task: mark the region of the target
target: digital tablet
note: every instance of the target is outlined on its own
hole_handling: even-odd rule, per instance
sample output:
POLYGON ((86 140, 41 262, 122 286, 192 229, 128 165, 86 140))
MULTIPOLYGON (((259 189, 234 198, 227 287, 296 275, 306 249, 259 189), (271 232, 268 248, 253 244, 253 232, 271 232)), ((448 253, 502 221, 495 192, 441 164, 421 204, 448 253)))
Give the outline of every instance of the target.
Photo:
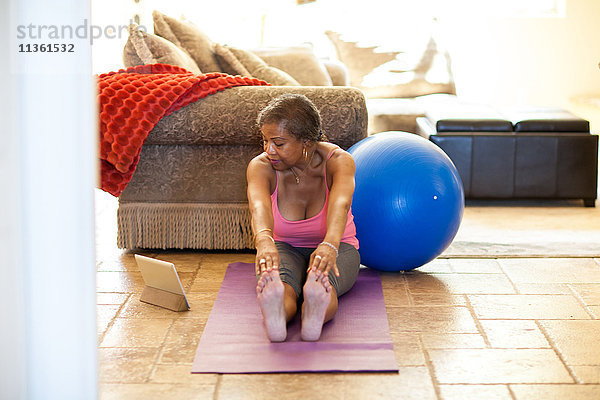
POLYGON ((186 304, 189 309, 190 305, 178 275, 174 264, 169 262, 156 259, 136 254, 135 259, 146 285, 152 288, 183 296, 186 304))

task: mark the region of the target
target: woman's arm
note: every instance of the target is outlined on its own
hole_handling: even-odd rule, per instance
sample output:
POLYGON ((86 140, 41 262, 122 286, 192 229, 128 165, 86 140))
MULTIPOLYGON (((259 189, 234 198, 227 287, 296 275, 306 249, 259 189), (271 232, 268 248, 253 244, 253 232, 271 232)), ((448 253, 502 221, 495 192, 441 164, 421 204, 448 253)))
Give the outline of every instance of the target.
POLYGON ((253 159, 249 164, 247 170, 247 179, 248 185, 247 194, 252 220, 252 227, 255 237, 255 243, 257 251, 255 262, 256 270, 256 275, 260 274, 266 270, 277 269, 279 265, 279 255, 273 239, 273 219, 270 196, 271 194, 271 183, 274 172, 263 153, 253 159), (260 262, 264 259, 264 264, 260 262))
POLYGON ((329 195, 329 200, 327 212, 327 232, 323 241, 311 256, 310 265, 327 275, 331 269, 338 277, 339 273, 336 262, 337 252, 346 226, 348 213, 350 209, 355 186, 355 164, 353 159, 350 154, 342 150, 337 150, 328 161, 327 170, 331 177, 331 187, 329 195))

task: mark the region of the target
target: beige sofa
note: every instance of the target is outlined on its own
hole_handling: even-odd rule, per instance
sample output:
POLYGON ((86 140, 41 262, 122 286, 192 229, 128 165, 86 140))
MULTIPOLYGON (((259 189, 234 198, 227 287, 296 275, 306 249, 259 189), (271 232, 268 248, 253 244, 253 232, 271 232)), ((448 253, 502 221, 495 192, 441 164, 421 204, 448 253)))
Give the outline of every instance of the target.
POLYGON ((215 67, 226 73, 237 73, 243 67, 250 76, 278 83, 273 86, 246 86, 226 89, 181 109, 161 120, 151 132, 144 143, 137 168, 130 182, 119 198, 118 217, 118 245, 122 248, 246 249, 254 247, 247 202, 245 169, 249 161, 262 151, 255 120, 259 111, 274 97, 289 92, 304 94, 313 101, 322 114, 324 132, 331 141, 345 149, 367 136, 367 114, 364 96, 360 90, 346 86, 333 86, 347 83, 347 76, 341 64, 324 65, 306 48, 282 49, 264 49, 254 52, 213 44, 204 36, 191 40, 192 35, 203 35, 197 28, 155 12, 155 30, 171 40, 137 30, 134 25, 130 30, 130 38, 123 51, 126 66, 159 62, 180 65, 197 73, 212 72, 215 67), (203 39, 208 47, 201 50, 198 45, 203 39))

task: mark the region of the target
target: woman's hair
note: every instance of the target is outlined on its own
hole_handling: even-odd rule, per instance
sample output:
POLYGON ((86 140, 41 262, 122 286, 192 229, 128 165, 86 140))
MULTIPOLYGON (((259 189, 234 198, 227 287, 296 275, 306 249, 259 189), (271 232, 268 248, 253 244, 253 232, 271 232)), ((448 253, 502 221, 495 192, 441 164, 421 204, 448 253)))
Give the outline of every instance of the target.
POLYGON ((300 140, 319 141, 326 140, 321 128, 322 122, 319 112, 311 101, 305 95, 288 93, 280 96, 270 101, 268 105, 260 112, 257 118, 257 124, 259 128, 266 124, 272 123, 283 124, 283 128, 288 132, 300 140))

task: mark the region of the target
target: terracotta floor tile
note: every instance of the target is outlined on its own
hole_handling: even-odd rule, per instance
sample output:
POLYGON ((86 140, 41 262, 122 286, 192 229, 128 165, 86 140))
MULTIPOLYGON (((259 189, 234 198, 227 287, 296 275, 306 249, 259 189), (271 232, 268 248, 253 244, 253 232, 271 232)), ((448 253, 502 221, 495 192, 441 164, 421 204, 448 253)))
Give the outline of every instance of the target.
POLYGON ((101 244, 96 243, 95 251, 97 255, 96 258, 96 264, 97 270, 126 270, 126 266, 122 265, 121 260, 124 255, 130 253, 126 250, 116 248, 116 233, 115 238, 111 243, 101 244))
POLYGON ((123 318, 165 318, 169 319, 188 318, 198 318, 207 319, 216 297, 216 293, 185 293, 190 305, 190 310, 178 312, 140 301, 141 292, 132 295, 123 308, 119 316, 123 318))
POLYGON ((600 385, 511 385, 511 389, 515 395, 517 400, 543 399, 544 400, 564 400, 568 399, 579 400, 596 400, 600 398, 600 385))
POLYGON ((109 329, 100 345, 102 347, 157 347, 161 346, 173 321, 172 319, 140 319, 116 318, 113 324, 109 329))
POLYGON ((180 279, 182 285, 185 291, 187 292, 192 285, 194 281, 195 275, 196 277, 196 272, 186 272, 178 271, 178 275, 180 279))
POLYGON ((564 283, 520 283, 518 282, 514 284, 519 294, 560 294, 571 295, 572 292, 568 284, 564 283))
POLYGON ((218 399, 287 399, 285 400, 328 399, 361 400, 366 399, 393 399, 397 398, 421 400, 436 399, 432 382, 426 367, 417 366, 415 367, 400 367, 399 373, 390 373, 374 374, 370 373, 358 374, 278 374, 256 375, 223 375, 218 392, 218 399))
POLYGON ((548 342, 534 321, 530 321, 524 320, 520 321, 514 320, 479 320, 490 343, 492 348, 549 348, 550 346, 548 342))
POLYGON ((407 275, 408 274, 416 272, 421 273, 451 273, 452 269, 450 265, 450 261, 451 260, 447 259, 437 258, 413 271, 407 271, 407 275))
POLYGON ((218 374, 192 374, 191 372, 192 364, 182 364, 178 365, 168 364, 158 364, 149 381, 153 383, 177 383, 183 385, 216 385, 218 380, 218 374))
POLYGON ((503 269, 511 280, 515 282, 526 283, 600 283, 600 267, 594 260, 587 258, 559 258, 555 259, 547 258, 541 258, 537 259, 500 259, 499 261, 503 269))
POLYGON ((439 334, 431 333, 423 333, 422 336, 423 344, 426 349, 457 349, 480 348, 485 348, 486 344, 483 337, 479 334, 460 334, 438 333, 439 334))
MULTIPOLYGON (((509 280, 502 274, 460 274, 438 274, 436 277, 446 289, 449 293, 458 294, 512 294, 516 292, 509 280)), ((419 290, 411 284, 408 289, 413 293, 419 290)))
POLYGON ((166 338, 160 355, 159 362, 163 364, 189 364, 193 363, 194 357, 205 326, 205 322, 197 319, 177 319, 173 324, 166 338))
POLYGON ((155 361, 158 353, 158 348, 142 347, 138 348, 99 348, 99 382, 126 383, 142 383, 148 380, 153 370, 155 361))
POLYGON ((123 250, 117 250, 113 255, 113 257, 103 257, 101 263, 98 267, 98 271, 128 271, 139 272, 139 268, 136 263, 134 255, 139 254, 151 257, 155 257, 155 253, 147 251, 139 250, 134 251, 136 252, 131 252, 123 250))
POLYGON ((396 272, 386 272, 380 271, 379 273, 381 282, 384 289, 389 289, 406 288, 405 274, 400 273, 396 272))
POLYGON ((148 383, 144 384, 104 384, 100 385, 100 400, 155 400, 174 399, 197 400, 212 400, 214 397, 215 387, 211 385, 193 385, 169 384, 161 384, 148 383))
POLYGON ((193 282, 186 290, 191 293, 192 292, 210 292, 217 293, 220 287, 222 282, 225 275, 226 269, 213 270, 215 269, 204 269, 201 267, 198 271, 195 278, 193 282))
POLYGON ((238 253, 203 253, 201 260, 200 267, 205 270, 209 269, 225 271, 230 263, 239 262, 254 263, 255 259, 255 254, 251 253, 240 252, 238 253))
POLYGON ((411 301, 408 293, 403 285, 401 286, 392 288, 388 287, 383 287, 383 292, 386 306, 391 307, 398 307, 411 305, 411 301))
POLYGON ((573 296, 565 295, 467 295, 472 305, 478 318, 483 319, 590 319, 590 316, 573 296))
POLYGON ((190 251, 159 251, 154 256, 155 258, 173 263, 177 269, 178 273, 183 272, 193 272, 197 271, 200 267, 201 260, 203 256, 201 251, 196 252, 190 251))
POLYGON ((121 305, 125 303, 129 298, 129 294, 125 293, 97 293, 97 305, 121 305))
POLYGON ((173 319, 178 318, 186 312, 177 312, 158 306, 140 301, 141 292, 130 295, 129 299, 121 311, 119 317, 124 318, 137 318, 158 319, 162 318, 167 319, 173 319))
POLYGON ((415 366, 413 367, 400 367, 398 374, 346 374, 342 375, 342 383, 343 387, 338 388, 338 391, 343 394, 343 398, 349 400, 378 399, 404 399, 409 400, 413 399, 418 400, 436 399, 434 388, 429 372, 426 367, 415 366))
POLYGON ((408 288, 411 293, 440 293, 463 294, 511 294, 516 292, 509 280, 503 274, 465 274, 453 273, 451 274, 439 274, 431 275, 423 274, 419 275, 415 274, 411 275, 407 275, 407 282, 408 288))
POLYGON ((507 385, 440 385, 440 390, 441 400, 467 400, 471 399, 500 400, 513 400, 507 385))
POLYGON ((255 258, 255 251, 251 249, 247 250, 215 252, 204 253, 202 259, 203 265, 207 263, 217 263, 228 264, 236 262, 242 262, 253 263, 255 258))
POLYGON ((414 366, 418 365, 422 366, 425 365, 425 361, 424 354, 420 346, 418 334, 404 333, 392 333, 391 335, 394 345, 394 349, 398 365, 403 366, 414 366))
POLYGON ((113 271, 99 271, 96 275, 97 283, 96 281, 97 292, 107 292, 130 293, 136 292, 140 293, 145 285, 142 276, 140 272, 127 271, 123 272, 113 271))
POLYGON ((232 399, 241 400, 283 399, 290 400, 306 400, 318 394, 319 398, 336 400, 344 398, 344 387, 346 383, 342 381, 339 374, 248 374, 244 375, 222 375, 216 398, 220 400, 228 400, 232 399))
POLYGON ((600 365, 595 365, 593 366, 572 366, 570 367, 578 381, 583 384, 600 384, 600 365))
POLYGON ((570 284, 571 288, 577 293, 585 304, 589 306, 600 306, 600 283, 596 284, 570 284))
POLYGON ((412 305, 417 306, 467 306, 467 301, 464 295, 457 295, 446 293, 411 293, 410 297, 412 301, 412 305))
MULTIPOLYGON (((469 204, 464 210, 463 221, 467 216, 471 224, 477 225, 488 224, 499 230, 507 229, 515 231, 522 230, 565 230, 565 218, 571 221, 570 229, 576 228, 582 230, 598 230, 596 221, 593 217, 600 215, 596 208, 589 209, 581 206, 579 202, 573 205, 566 204, 562 202, 557 205, 550 202, 542 202, 533 204, 528 202, 521 204, 514 202, 499 202, 495 204, 491 201, 482 201, 483 205, 475 204, 469 204)), ((478 203, 474 201, 470 203, 478 203)))
POLYGON ((460 333, 476 333, 478 332, 474 321, 468 309, 464 307, 443 307, 392 307, 388 308, 388 318, 391 332, 419 332, 460 333))
POLYGON ((572 383, 573 379, 552 349, 461 349, 459 350, 430 350, 429 355, 433 364, 436 377, 441 384, 493 384, 516 383, 572 383))
MULTIPOLYGON (((600 380, 600 259, 569 258, 565 259, 512 259, 439 258, 413 271, 381 274, 394 348, 400 369, 399 374, 311 374, 191 375, 190 370, 197 346, 228 265, 234 262, 254 262, 253 252, 151 251, 124 251, 116 248, 116 199, 107 194, 111 204, 100 213, 97 234, 98 329, 103 342, 99 350, 101 399, 312 399, 436 399, 430 368, 434 368, 439 400, 462 399, 518 399, 598 399, 600 380), (176 265, 192 306, 190 312, 176 313, 138 302, 144 284, 134 259, 134 252, 169 261, 176 265), (481 319, 474 321, 473 312, 481 319)), ((506 238, 518 239, 525 232, 519 226, 527 223, 527 229, 552 234, 570 224, 596 232, 600 211, 583 208, 572 207, 467 207, 465 214, 471 225, 488 224, 485 229, 475 226, 475 236, 482 232, 484 240, 510 245, 506 238)))
POLYGON ((460 273, 475 273, 482 274, 499 273, 503 273, 500 267, 500 265, 496 259, 448 259, 449 263, 453 272, 460 273))
POLYGON ((206 321, 210 313, 215 300, 216 300, 217 294, 216 292, 192 292, 186 293, 186 297, 187 297, 190 304, 190 308, 188 311, 179 313, 179 318, 197 318, 202 319, 206 321))
POLYGON ((450 294, 449 288, 447 288, 443 281, 442 281, 437 277, 443 274, 429 274, 417 272, 413 272, 413 273, 405 275, 406 283, 409 292, 414 293, 423 293, 450 294))
POLYGON ((568 365, 600 365, 600 320, 590 320, 588 321, 541 321, 540 324, 563 357, 568 365))
POLYGON ((98 305, 96 309, 97 317, 97 331, 99 335, 104 334, 110 323, 116 316, 119 310, 120 306, 118 305, 98 305))

